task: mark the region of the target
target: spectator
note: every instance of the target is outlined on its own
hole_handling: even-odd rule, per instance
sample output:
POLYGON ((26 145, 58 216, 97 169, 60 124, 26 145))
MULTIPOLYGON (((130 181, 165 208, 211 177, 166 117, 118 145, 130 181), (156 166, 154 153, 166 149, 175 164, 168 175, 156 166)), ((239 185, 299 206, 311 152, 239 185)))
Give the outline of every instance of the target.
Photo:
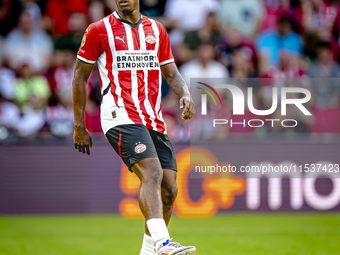
POLYGON ((207 16, 211 12, 215 12, 219 9, 219 4, 217 0, 188 0, 184 1, 180 0, 168 0, 165 9, 165 16, 169 18, 174 19, 177 23, 177 29, 173 29, 169 34, 170 39, 172 45, 178 46, 183 42, 184 38, 184 31, 192 31, 199 30, 203 26, 207 16))
POLYGON ((70 136, 73 132, 73 117, 72 98, 71 94, 64 91, 59 93, 59 97, 54 93, 50 99, 49 106, 46 110, 45 115, 46 125, 50 133, 57 137, 63 137, 70 136))
POLYGON ((52 50, 52 41, 50 37, 46 34, 42 32, 37 29, 32 29, 32 23, 31 14, 27 11, 23 11, 21 15, 20 14, 19 24, 17 28, 9 34, 5 42, 5 57, 7 58, 9 66, 15 70, 17 70, 24 64, 28 64, 33 72, 36 73, 45 71, 49 67, 50 63, 51 56, 52 50))
POLYGON ((0 94, 2 94, 2 98, 3 97, 8 100, 14 100, 15 98, 15 93, 16 79, 15 74, 12 70, 8 68, 3 65, 3 58, 1 54, 4 52, 1 42, 1 37, 0 40, 0 94))
POLYGON ((17 128, 20 136, 24 136, 24 137, 28 136, 37 135, 38 133, 43 127, 45 123, 42 100, 36 96, 35 95, 31 95, 29 99, 29 105, 28 105, 23 109, 24 111, 17 128))
POLYGON ((253 44, 249 42, 244 40, 240 32, 235 28, 224 31, 224 35, 221 38, 220 42, 218 46, 218 51, 219 57, 222 63, 228 68, 229 72, 231 72, 234 64, 234 52, 242 49, 242 51, 248 55, 246 56, 251 58, 253 68, 255 73, 257 66, 257 58, 254 46, 253 44))
POLYGON ((211 44, 216 47, 221 33, 221 27, 216 15, 214 12, 208 14, 205 24, 200 30, 190 31, 186 32, 184 41, 179 50, 178 56, 177 58, 180 63, 186 62, 193 59, 195 57, 197 49, 202 43, 207 44, 211 44))
POLYGON ((70 94, 71 94, 72 90, 72 81, 74 73, 74 69, 76 57, 76 55, 73 50, 74 49, 72 45, 65 45, 65 48, 59 50, 56 54, 57 58, 58 66, 52 69, 50 80, 50 84, 53 91, 57 93, 61 93, 65 91, 70 94))
POLYGON ((291 55, 295 56, 299 55, 302 51, 303 47, 302 38, 296 33, 292 31, 291 19, 287 17, 281 17, 279 21, 278 29, 275 31, 270 31, 264 32, 258 37, 257 42, 257 47, 260 54, 265 56, 268 60, 270 65, 278 66, 280 60, 280 56, 283 51, 291 55))
POLYGON ((234 51, 233 56, 233 64, 231 76, 233 78, 251 78, 255 77, 255 69, 253 65, 252 58, 252 53, 250 49, 246 47, 234 51))
POLYGON ((140 3, 140 11, 143 15, 154 19, 160 22, 161 23, 168 29, 175 27, 177 22, 172 18, 167 17, 163 14, 165 14, 165 8, 167 1, 168 0, 141 0, 140 3))
POLYGON ((94 23, 102 19, 110 14, 116 10, 116 5, 114 1, 108 0, 92 0, 90 1, 89 10, 89 14, 90 22, 93 23, 94 23))
POLYGON ((16 131, 18 127, 18 124, 20 120, 20 111, 18 107, 14 104, 5 99, 0 92, 0 140, 4 140, 9 137, 9 132, 12 131, 16 131))
POLYGON ((0 126, 3 125, 7 129, 15 131, 21 136, 28 136, 36 134, 43 126, 45 122, 43 112, 43 108, 47 98, 49 95, 49 87, 46 80, 42 77, 32 77, 32 74, 28 65, 24 65, 21 69, 21 74, 23 78, 19 78, 17 81, 16 92, 16 100, 18 104, 22 106, 22 115, 20 118, 20 111, 18 107, 12 103, 2 99, 0 101, 0 126))
MULTIPOLYGON (((69 32, 67 35, 63 36, 56 40, 55 45, 56 55, 57 55, 58 55, 59 51, 64 49, 66 48, 73 51, 76 55, 78 51, 82 40, 82 38, 87 27, 87 19, 85 15, 81 13, 74 13, 69 17, 68 24, 68 28, 69 32)), ((60 59, 56 56, 55 59, 60 59)))
POLYGON ((24 107, 30 107, 31 101, 36 105, 46 105, 48 97, 50 96, 50 88, 48 82, 44 76, 35 76, 32 71, 29 65, 26 64, 21 67, 20 72, 21 77, 17 79, 16 90, 16 102, 19 106, 24 107), (30 98, 34 97, 34 99, 30 98))
POLYGON ((254 38, 257 33, 261 28, 262 24, 263 13, 263 9, 262 2, 255 0, 222 0, 221 5, 219 12, 220 17, 222 21, 226 24, 229 29, 234 27, 238 29, 244 37, 249 38, 254 38))
POLYGON ((181 74, 188 84, 190 84, 190 78, 228 78, 229 74, 226 68, 219 62, 214 60, 214 49, 212 45, 206 44, 202 44, 204 45, 199 46, 198 50, 197 59, 192 60, 184 64, 180 69, 181 74))
MULTIPOLYGON (((314 103, 315 107, 320 109, 327 108, 335 108, 339 106, 340 85, 337 79, 312 79, 311 83, 313 92, 314 103)), ((340 78, 340 67, 338 63, 334 62, 331 49, 331 44, 327 42, 321 42, 318 47, 317 61, 312 65, 308 71, 308 75, 312 78, 340 78)))
POLYGON ((284 16, 282 15, 287 15, 291 12, 290 11, 291 0, 263 0, 264 5, 265 9, 265 13, 263 22, 262 26, 262 30, 273 29, 277 27, 278 21, 277 17, 284 16))
POLYGON ((141 0, 140 3, 140 13, 148 17, 159 17, 163 16, 165 11, 165 7, 167 0, 159 1, 161 0, 141 0))
POLYGON ((3 60, 4 56, 4 44, 3 46, 4 42, 3 44, 3 39, 0 34, 0 64, 3 60))
POLYGON ((176 20, 181 28, 185 31, 190 31, 199 30, 203 26, 207 16, 211 12, 215 12, 218 8, 218 0, 188 0, 184 1, 180 0, 168 0, 166 6, 165 15, 176 20))
POLYGON ((66 0, 48 0, 46 8, 46 16, 48 17, 53 21, 54 25, 54 32, 58 35, 66 35, 69 31, 68 25, 68 21, 71 15, 77 13, 79 13, 86 14, 88 7, 88 5, 87 0, 74 0, 70 1, 66 0))
POLYGON ((14 100, 16 95, 16 79, 15 74, 11 69, 4 67, 1 66, 1 62, 0 65, 0 94, 2 94, 2 96, 8 100, 14 100))
POLYGON ((31 17, 31 22, 32 30, 36 30, 35 29, 39 30, 41 20, 42 16, 41 10, 38 4, 33 1, 25 1, 23 4, 23 8, 28 12, 30 13, 31 17))
POLYGON ((291 55, 290 53, 285 51, 281 51, 279 62, 277 66, 270 65, 265 55, 261 55, 259 58, 260 76, 262 78, 297 78, 304 77, 305 75, 303 64, 301 58, 298 56, 291 55))
POLYGON ((334 61, 330 43, 328 42, 320 42, 318 46, 317 57, 317 58, 316 62, 312 65, 308 71, 308 75, 312 78, 340 78, 340 69, 339 64, 334 61))
POLYGON ((0 35, 4 35, 3 36, 7 35, 10 30, 16 25, 20 11, 20 0, 0 0, 0 35))
POLYGON ((305 32, 310 33, 317 34, 320 39, 330 41, 332 36, 332 31, 333 25, 337 15, 337 11, 334 5, 331 1, 325 0, 306 0, 302 1, 301 0, 300 17, 302 25, 305 30, 305 32))
POLYGON ((97 22, 104 18, 105 16, 105 5, 103 1, 98 0, 94 0, 90 2, 89 9, 89 14, 90 22, 93 23, 97 22))

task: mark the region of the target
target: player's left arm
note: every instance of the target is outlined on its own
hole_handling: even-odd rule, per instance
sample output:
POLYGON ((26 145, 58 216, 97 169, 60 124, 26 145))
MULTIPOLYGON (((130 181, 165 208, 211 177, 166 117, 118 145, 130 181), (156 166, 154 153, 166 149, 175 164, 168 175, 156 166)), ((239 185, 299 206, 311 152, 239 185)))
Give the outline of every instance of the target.
POLYGON ((167 81, 169 85, 172 90, 180 99, 179 104, 180 102, 180 108, 184 109, 182 113, 182 119, 185 120, 191 119, 195 114, 196 110, 196 107, 193 101, 188 87, 185 81, 182 76, 179 72, 177 67, 175 63, 171 63, 165 65, 161 67, 161 70, 167 81))

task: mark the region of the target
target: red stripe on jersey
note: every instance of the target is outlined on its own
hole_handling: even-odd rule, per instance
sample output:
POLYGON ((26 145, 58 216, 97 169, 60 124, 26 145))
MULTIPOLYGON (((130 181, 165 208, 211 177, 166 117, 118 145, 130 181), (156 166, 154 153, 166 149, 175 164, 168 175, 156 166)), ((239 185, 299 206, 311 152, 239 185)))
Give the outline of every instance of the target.
POLYGON ((140 42, 139 31, 140 27, 135 28, 137 29, 131 28, 132 32, 133 41, 134 45, 134 50, 140 50, 140 42))
POLYGON ((143 124, 136 107, 135 106, 132 96, 132 84, 131 71, 120 71, 118 77, 119 83, 121 87, 121 95, 124 100, 124 105, 126 109, 128 115, 131 120, 136 124, 143 124))
POLYGON ((147 41, 148 36, 152 36, 156 39, 155 34, 152 28, 152 24, 150 20, 146 20, 148 21, 143 22, 144 27, 144 31, 146 40, 146 49, 149 50, 155 50, 156 43, 151 43, 153 44, 148 43, 148 39, 147 41))
MULTIPOLYGON (((111 50, 109 43, 107 43, 105 48, 106 56, 106 65, 105 67, 108 71, 108 77, 111 82, 111 92, 113 96, 115 103, 115 104, 119 109, 118 102, 118 97, 116 93, 116 85, 114 81, 113 72, 113 67, 112 69, 113 61, 113 53, 111 50)), ((103 34, 105 34, 106 39, 107 37, 107 33, 104 21, 102 19, 100 22, 100 30, 103 30, 103 34)), ((109 20, 111 27, 115 24, 115 20, 114 17, 110 17, 109 20)))
POLYGON ((110 47, 107 47, 106 61, 106 65, 105 67, 108 71, 108 77, 111 82, 111 92, 113 96, 115 103, 115 104, 119 109, 118 102, 118 97, 116 93, 116 84, 115 84, 113 75, 112 70, 113 58, 112 53, 110 47))
POLYGON ((162 61, 161 55, 164 54, 162 45, 160 44, 164 43, 163 41, 164 39, 161 34, 162 30, 161 31, 160 23, 156 22, 156 26, 157 26, 159 33, 158 31, 159 35, 159 47, 157 56, 159 60, 160 64, 162 61))
POLYGON ((161 71, 155 70, 149 70, 148 77, 148 97, 156 118, 155 119, 156 127, 158 132, 164 133, 165 131, 165 126, 163 122, 158 117, 158 112, 156 112, 156 107, 159 91, 160 87, 159 80, 159 72, 161 71))
POLYGON ((146 126, 147 128, 153 130, 152 123, 150 116, 151 117, 147 112, 146 108, 145 107, 145 102, 146 98, 145 89, 144 75, 144 71, 140 70, 137 70, 138 88, 138 99, 140 103, 140 107, 144 116, 145 116, 146 124, 146 126))

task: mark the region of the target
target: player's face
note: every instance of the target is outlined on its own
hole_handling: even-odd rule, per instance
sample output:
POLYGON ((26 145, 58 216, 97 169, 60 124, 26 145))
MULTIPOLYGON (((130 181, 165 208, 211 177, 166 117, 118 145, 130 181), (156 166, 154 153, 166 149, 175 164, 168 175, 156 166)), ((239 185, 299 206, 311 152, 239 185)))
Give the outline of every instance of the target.
POLYGON ((138 8, 139 4, 139 0, 115 0, 116 4, 118 9, 123 12, 126 11, 132 12, 133 11, 137 8, 138 8))

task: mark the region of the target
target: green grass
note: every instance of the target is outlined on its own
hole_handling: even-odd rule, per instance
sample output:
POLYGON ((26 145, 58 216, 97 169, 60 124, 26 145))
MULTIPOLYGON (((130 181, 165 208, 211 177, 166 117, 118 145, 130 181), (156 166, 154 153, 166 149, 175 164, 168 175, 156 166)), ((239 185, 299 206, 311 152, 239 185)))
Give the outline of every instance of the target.
MULTIPOLYGON (((315 255, 340 254, 340 214, 229 214, 207 219, 187 219, 173 218, 170 228, 170 232, 175 241, 178 241, 185 245, 196 245, 198 255, 239 255, 243 254, 256 255, 279 255, 284 254, 315 255)), ((22 216, 0 217, 0 255, 16 255, 21 254, 42 255, 138 255, 142 240, 144 222, 140 220, 134 220, 126 219, 116 216, 68 216, 22 216)))

